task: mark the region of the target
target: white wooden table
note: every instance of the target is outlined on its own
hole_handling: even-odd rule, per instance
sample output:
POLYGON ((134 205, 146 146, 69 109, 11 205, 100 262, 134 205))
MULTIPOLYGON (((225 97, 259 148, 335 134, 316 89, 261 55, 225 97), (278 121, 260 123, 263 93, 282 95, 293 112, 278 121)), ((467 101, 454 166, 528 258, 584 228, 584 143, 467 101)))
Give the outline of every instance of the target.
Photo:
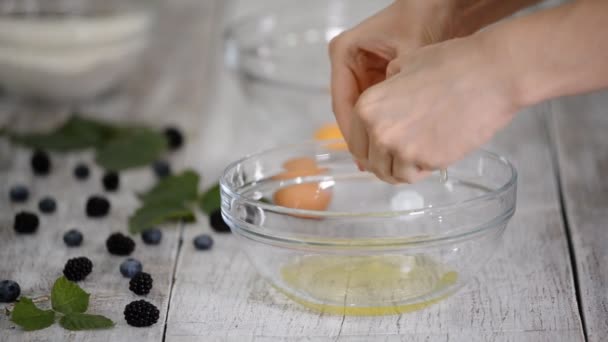
MULTIPOLYGON (((21 171, 27 169, 29 153, 0 141, 0 277, 19 281, 24 295, 31 297, 46 294, 68 258, 85 254, 93 260, 96 271, 81 285, 92 294, 90 311, 111 317, 118 325, 110 330, 87 332, 68 332, 56 326, 38 332, 24 332, 14 326, 4 314, 0 315, 0 341, 362 341, 605 341, 608 335, 608 221, 608 182, 603 177, 608 168, 608 92, 556 100, 526 110, 490 143, 490 148, 511 158, 520 174, 517 212, 505 234, 503 247, 469 286, 450 298, 422 311, 396 316, 372 317, 346 317, 316 314, 303 309, 271 290, 252 268, 231 235, 214 234, 215 246, 210 252, 194 251, 192 237, 209 230, 204 217, 195 225, 166 228, 161 246, 152 247, 139 242, 133 257, 139 258, 156 281, 148 299, 161 309, 160 322, 150 328, 131 328, 121 314, 125 304, 136 299, 117 270, 123 258, 108 256, 103 243, 111 231, 125 231, 126 218, 137 204, 132 190, 143 190, 153 182, 150 170, 125 172, 121 191, 110 197, 113 204, 112 216, 105 220, 87 220, 82 207, 88 194, 101 191, 98 168, 87 183, 75 185, 70 172, 76 161, 91 161, 89 153, 66 156, 53 155, 55 171, 43 181, 21 171), (38 195, 54 194, 60 203, 56 214, 42 217, 41 227, 35 236, 15 236, 12 227, 13 214, 24 207, 11 204, 6 195, 10 186, 18 181, 30 185, 34 197, 25 207, 34 209, 38 195), (83 247, 66 249, 60 239, 64 231, 76 226, 86 235, 83 247)), ((222 137, 235 118, 234 113, 246 109, 232 82, 224 79, 220 71, 218 47, 223 11, 222 1, 179 0, 166 7, 154 51, 143 66, 145 71, 117 96, 86 105, 82 110, 112 119, 141 119, 159 126, 175 122, 185 128, 188 142, 184 150, 173 156, 174 168, 192 167, 204 174, 204 186, 215 182, 224 163, 256 148, 253 138, 226 139, 222 137)), ((43 109, 32 113, 4 100, 0 106, 0 124, 15 127, 53 125, 68 113, 43 109)))

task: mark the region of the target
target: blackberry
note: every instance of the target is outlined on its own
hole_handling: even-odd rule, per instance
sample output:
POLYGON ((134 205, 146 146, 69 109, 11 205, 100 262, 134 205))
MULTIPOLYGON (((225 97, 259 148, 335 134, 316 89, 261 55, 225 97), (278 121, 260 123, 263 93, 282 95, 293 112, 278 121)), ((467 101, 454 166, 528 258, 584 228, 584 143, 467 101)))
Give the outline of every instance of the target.
POLYGON ((90 217, 101 217, 106 216, 109 212, 111 207, 109 201, 105 197, 99 196, 92 196, 87 200, 86 207, 86 214, 90 217))
POLYGON ((85 257, 76 257, 68 260, 64 268, 63 273, 68 280, 77 282, 83 280, 91 273, 93 266, 91 260, 85 257))
POLYGON ((135 248, 135 242, 131 238, 120 233, 112 233, 106 241, 106 245, 107 249, 110 253, 114 255, 125 256, 131 254, 135 248))
POLYGON ((167 144, 170 150, 176 150, 180 148, 183 144, 183 140, 184 140, 183 136, 179 129, 175 127, 169 127, 164 130, 164 132, 167 142, 167 144))
POLYGON ((124 314, 126 322, 130 325, 136 327, 146 327, 150 326, 154 324, 158 321, 160 313, 156 306, 144 300, 138 300, 127 304, 124 310, 124 314))
POLYGON ((153 228, 154 229, 149 229, 144 231, 141 235, 143 242, 148 245, 158 245, 160 242, 162 238, 162 233, 159 229, 153 228))
POLYGON ((36 232, 38 228, 39 224, 39 220, 37 215, 33 213, 25 211, 21 211, 15 215, 13 229, 19 234, 32 234, 36 232))
POLYGON ((154 162, 152 166, 154 172, 157 177, 161 179, 171 175, 171 169, 169 163, 165 161, 160 160, 155 162, 154 162))
POLYGON ((104 174, 102 178, 102 182, 103 186, 106 191, 115 191, 119 188, 120 182, 119 174, 113 171, 109 171, 104 174))
POLYGON ((39 210, 43 213, 48 214, 55 212, 56 208, 56 201, 51 197, 44 197, 39 201, 38 206, 39 210))
POLYGON ((229 233, 231 232, 229 227, 224 220, 221 213, 221 209, 216 209, 216 210, 212 212, 209 218, 209 222, 211 227, 215 232, 224 233, 229 233))
POLYGON ((13 302, 20 296, 21 290, 19 284, 14 281, 10 280, 2 280, 0 283, 0 302, 8 303, 13 302))
POLYGON ((75 229, 70 230, 64 234, 63 239, 64 243, 69 247, 76 247, 81 245, 83 240, 83 236, 82 233, 75 229))
POLYGON ((88 179, 89 175, 90 175, 90 171, 87 165, 83 164, 78 164, 74 169, 73 173, 75 178, 82 180, 88 179))
POLYGON ((9 196, 12 202, 18 203, 22 203, 28 200, 29 196, 29 192, 28 188, 22 185, 16 185, 11 188, 9 192, 9 196))
POLYGON ((153 284, 153 280, 149 273, 143 272, 139 272, 132 277, 129 283, 129 289, 133 292, 138 295, 146 295, 151 291, 153 284))
POLYGON ((197 250, 206 250, 210 249, 213 245, 214 241, 213 241, 212 237, 207 234, 203 234, 196 236, 193 241, 194 245, 197 250))
POLYGON ((39 175, 46 175, 50 173, 51 167, 51 161, 49 155, 45 151, 41 150, 36 150, 33 154, 31 160, 31 166, 34 174, 39 175))
POLYGON ((132 258, 128 258, 120 264, 120 271, 123 276, 127 278, 132 278, 137 274, 143 271, 143 267, 141 263, 141 262, 135 259, 132 258))

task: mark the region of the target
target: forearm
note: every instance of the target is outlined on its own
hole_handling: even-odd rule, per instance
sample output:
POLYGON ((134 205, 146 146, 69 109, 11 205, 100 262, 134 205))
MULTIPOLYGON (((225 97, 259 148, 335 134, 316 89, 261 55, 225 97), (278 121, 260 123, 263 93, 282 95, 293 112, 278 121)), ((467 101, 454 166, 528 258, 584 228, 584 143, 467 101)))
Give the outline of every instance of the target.
POLYGON ((456 15, 456 24, 454 28, 453 36, 458 37, 467 36, 485 27, 511 15, 522 9, 526 8, 543 0, 453 0, 452 6, 456 15))
POLYGON ((483 42, 493 50, 498 62, 497 67, 504 69, 512 83, 516 100, 520 106, 528 106, 550 98, 581 93, 608 87, 608 0, 581 0, 497 25, 489 30, 478 34, 483 42))

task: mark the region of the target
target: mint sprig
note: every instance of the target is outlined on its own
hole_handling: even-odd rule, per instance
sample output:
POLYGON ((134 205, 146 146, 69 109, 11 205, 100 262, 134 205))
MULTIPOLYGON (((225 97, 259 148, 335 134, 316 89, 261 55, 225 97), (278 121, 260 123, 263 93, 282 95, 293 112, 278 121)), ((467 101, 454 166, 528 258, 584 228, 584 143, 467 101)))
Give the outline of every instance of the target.
POLYGON ((111 320, 103 316, 86 314, 84 312, 88 309, 90 295, 83 290, 76 284, 68 280, 62 276, 55 281, 51 294, 52 310, 44 310, 40 309, 34 304, 32 300, 26 297, 21 297, 15 306, 11 314, 11 321, 12 321, 27 331, 40 330, 51 326, 55 321, 56 316, 60 316, 60 325, 66 329, 71 330, 87 330, 109 328, 115 325, 111 320))
POLYGON ((202 194, 199 200, 199 205, 202 211, 208 215, 210 215, 214 211, 221 207, 220 184, 215 184, 202 194))
POLYGON ((56 281, 52 289, 51 296, 52 306, 53 310, 64 314, 77 313, 84 313, 88 307, 90 294, 87 293, 76 284, 68 280, 64 277, 60 277, 56 281))
POLYGON ((95 159, 98 164, 108 170, 112 170, 119 171, 144 165, 148 165, 158 159, 160 155, 166 151, 167 147, 166 139, 162 133, 142 128, 127 129, 113 138, 97 149, 97 153, 95 159))
POLYGON ((26 297, 21 297, 15 306, 11 314, 11 321, 22 327, 26 331, 32 331, 46 328, 52 325, 55 320, 55 312, 52 310, 41 310, 34 304, 32 300, 26 297))
POLYGON ((53 131, 45 133, 23 134, 11 132, 5 132, 12 142, 33 148, 37 148, 59 152, 68 152, 93 148, 96 152, 95 162, 109 170, 119 171, 131 168, 148 165, 158 159, 167 149, 166 137, 161 132, 140 126, 118 125, 73 115, 64 124, 53 131))
POLYGON ((109 319, 103 316, 99 315, 93 315, 81 313, 70 313, 60 318, 60 325, 64 328, 68 330, 76 331, 81 330, 89 330, 107 328, 113 327, 114 323, 109 319))
POLYGON ((118 127, 109 124, 94 120, 77 116, 71 116, 63 125, 51 132, 45 133, 24 134, 8 133, 12 141, 33 148, 39 148, 61 152, 65 152, 98 147, 102 145, 119 131, 118 127))
POLYGON ((191 170, 187 170, 181 173, 171 176, 165 178, 146 193, 139 195, 142 205, 129 219, 129 230, 132 234, 136 234, 159 224, 181 220, 191 222, 195 221, 195 216, 191 208, 191 204, 196 200, 198 192, 199 175, 191 170))

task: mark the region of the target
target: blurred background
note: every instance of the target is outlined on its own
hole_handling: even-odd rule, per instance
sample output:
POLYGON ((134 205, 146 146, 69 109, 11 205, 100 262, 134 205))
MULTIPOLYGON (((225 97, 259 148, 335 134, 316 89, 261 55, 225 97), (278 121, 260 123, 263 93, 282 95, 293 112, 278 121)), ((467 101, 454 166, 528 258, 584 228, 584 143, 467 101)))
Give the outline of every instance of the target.
POLYGON ((209 179, 216 179, 226 163, 246 154, 275 145, 311 139, 318 128, 334 121, 330 104, 327 44, 333 37, 386 5, 391 1, 339 0, 311 0, 304 9, 293 0, 240 1, 236 0, 182 0, 172 1, 148 0, 0 0, 0 127, 5 126, 17 131, 44 131, 58 125, 73 112, 111 120, 144 121, 156 125, 178 124, 198 147, 189 160, 208 173, 209 179))

